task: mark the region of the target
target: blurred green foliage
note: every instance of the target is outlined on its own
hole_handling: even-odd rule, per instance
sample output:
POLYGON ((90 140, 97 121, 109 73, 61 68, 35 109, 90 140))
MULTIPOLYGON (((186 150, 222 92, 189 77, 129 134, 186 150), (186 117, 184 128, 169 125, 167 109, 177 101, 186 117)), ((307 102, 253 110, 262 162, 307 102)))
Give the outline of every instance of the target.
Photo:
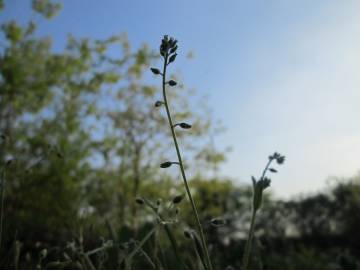
MULTIPOLYGON (((52 48, 51 37, 38 37, 34 21, 23 26, 12 20, 1 25, 3 45, 0 50, 0 161, 2 173, 7 170, 1 186, 5 193, 4 225, 0 250, 0 269, 32 269, 39 261, 40 251, 46 247, 48 254, 43 258, 44 264, 62 259, 73 261, 65 269, 76 269, 76 262, 86 263, 86 259, 78 254, 104 246, 107 240, 113 240, 114 246, 89 257, 97 269, 117 269, 119 262, 152 230, 156 216, 149 208, 136 204, 135 199, 140 196, 164 208, 176 196, 184 193, 183 187, 177 176, 159 169, 159 164, 168 158, 171 140, 162 114, 153 107, 160 91, 154 86, 145 82, 150 64, 156 64, 158 54, 145 45, 133 50, 124 34, 114 36, 104 40, 79 39, 69 35, 65 50, 55 52, 52 48)), ((276 200, 264 193, 264 208, 259 212, 251 269, 360 269, 360 234, 358 228, 360 221, 360 174, 350 179, 341 179, 325 192, 287 201, 276 200)), ((173 107, 181 107, 181 114, 174 114, 176 121, 191 120, 194 128, 186 137, 179 131, 179 137, 186 150, 188 160, 195 160, 188 164, 194 175, 191 184, 209 242, 211 256, 216 269, 239 269, 250 218, 252 188, 233 185, 232 181, 216 176, 217 168, 225 159, 224 152, 214 150, 212 142, 212 119, 206 116, 206 108, 192 113, 188 99, 189 91, 184 86, 182 91, 169 93, 173 107), (212 219, 220 219, 226 222, 225 226, 212 226, 212 219)), ((198 269, 199 265, 191 241, 184 236, 184 230, 194 228, 188 203, 184 201, 170 210, 169 217, 179 219, 176 223, 155 230, 133 261, 133 269, 161 268, 165 266, 169 269, 198 269)), ((50 1, 34 0, 32 6, 34 11, 49 19, 57 14, 61 6, 50 1)), ((0 9, 5 5, 0 0, 0 9)))

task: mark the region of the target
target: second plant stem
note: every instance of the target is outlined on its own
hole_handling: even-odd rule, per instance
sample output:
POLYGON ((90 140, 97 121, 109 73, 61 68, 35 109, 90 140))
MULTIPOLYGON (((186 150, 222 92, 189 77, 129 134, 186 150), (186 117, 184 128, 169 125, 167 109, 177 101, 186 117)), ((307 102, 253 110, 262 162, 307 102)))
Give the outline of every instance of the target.
POLYGON ((4 206, 5 188, 5 172, 6 168, 3 168, 3 169, 0 176, 1 178, 0 182, 1 188, 1 196, 0 201, 1 205, 0 212, 0 250, 1 252, 2 244, 2 234, 3 228, 4 210, 4 206))
POLYGON ((179 146, 178 144, 174 127, 170 112, 166 94, 166 71, 168 59, 167 53, 164 58, 164 63, 162 77, 162 83, 163 99, 166 110, 168 120, 176 150, 177 156, 179 163, 181 173, 184 183, 187 195, 189 199, 191 204, 192 210, 196 219, 197 228, 199 232, 202 245, 205 255, 208 268, 212 270, 212 265, 210 259, 209 253, 208 251, 204 234, 198 213, 195 203, 190 191, 183 164, 179 146))
POLYGON ((254 233, 255 222, 256 214, 256 210, 254 209, 253 208, 252 212, 250 228, 247 240, 245 247, 243 259, 243 266, 242 270, 247 270, 248 268, 252 246, 252 241, 254 233))
MULTIPOLYGON (((243 266, 242 270, 247 270, 248 268, 249 263, 251 254, 252 244, 254 234, 255 224, 256 214, 258 209, 255 209, 253 205, 251 220, 250 223, 250 228, 248 236, 245 247, 243 258, 243 266)), ((269 159, 269 160, 263 171, 260 180, 264 179, 266 173, 272 161, 272 159, 269 159)), ((255 193, 255 189, 253 192, 255 193)))

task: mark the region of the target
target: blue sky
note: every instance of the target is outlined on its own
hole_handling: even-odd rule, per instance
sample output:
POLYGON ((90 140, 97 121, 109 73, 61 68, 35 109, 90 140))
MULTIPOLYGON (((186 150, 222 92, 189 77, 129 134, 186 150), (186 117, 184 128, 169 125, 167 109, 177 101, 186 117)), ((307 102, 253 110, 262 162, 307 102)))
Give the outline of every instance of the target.
MULTIPOLYGON (((275 195, 286 197, 296 194, 316 191, 325 188, 328 176, 351 176, 360 169, 360 75, 360 28, 360 1, 304 0, 293 1, 283 0, 272 1, 208 0, 154 1, 144 0, 73 0, 62 2, 64 7, 60 15, 49 22, 36 18, 40 24, 39 33, 53 35, 55 48, 61 48, 64 44, 68 33, 81 37, 104 38, 120 32, 127 32, 131 45, 136 47, 145 42, 154 48, 158 47, 159 39, 165 34, 174 35, 179 41, 179 54, 177 65, 185 84, 189 87, 194 88, 202 95, 207 95, 215 116, 221 120, 227 129, 226 133, 216 138, 216 145, 220 147, 231 146, 234 150, 229 154, 228 161, 222 168, 222 173, 242 182, 250 182, 250 176, 259 174, 268 155, 275 150, 287 155, 287 162, 273 180, 272 189, 275 195), (190 49, 196 56, 190 62, 185 56, 190 49)), ((0 14, 0 21, 11 18, 27 21, 31 16, 24 0, 8 0, 6 10, 0 14)))

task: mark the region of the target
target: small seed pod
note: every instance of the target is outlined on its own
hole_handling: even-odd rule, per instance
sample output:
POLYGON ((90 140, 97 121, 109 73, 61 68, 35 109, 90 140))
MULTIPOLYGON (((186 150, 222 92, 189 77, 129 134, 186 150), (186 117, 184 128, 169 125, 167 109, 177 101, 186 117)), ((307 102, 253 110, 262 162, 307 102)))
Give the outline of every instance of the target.
POLYGON ((182 195, 178 195, 174 197, 172 201, 174 204, 178 204, 183 200, 184 196, 182 195))
POLYGON ((161 45, 159 50, 160 52, 160 54, 163 58, 165 55, 165 53, 163 45, 161 45))
POLYGON ((269 171, 273 173, 277 173, 277 170, 273 168, 269 168, 269 171))
POLYGON ((277 158, 281 156, 279 153, 275 152, 273 152, 275 153, 269 156, 269 160, 277 159, 277 158))
POLYGON ((152 73, 156 75, 159 75, 161 73, 159 69, 155 68, 151 68, 152 73))
POLYGON ((170 167, 173 163, 169 161, 163 163, 159 166, 162 168, 166 168, 170 167))
POLYGON ((211 225, 215 227, 218 227, 223 226, 227 223, 226 222, 224 219, 218 218, 213 218, 210 222, 211 225))
POLYGON ((173 62, 174 61, 175 61, 177 54, 176 53, 172 55, 169 59, 169 64, 173 62))
POLYGON ((179 126, 184 129, 190 129, 192 126, 190 124, 184 123, 180 123, 179 126))
POLYGON ((173 80, 171 80, 167 83, 171 86, 173 86, 177 85, 177 82, 173 80))
POLYGON ((262 184, 263 189, 265 189, 270 186, 271 180, 270 178, 265 177, 260 181, 262 184))
POLYGON ((283 164, 285 160, 285 156, 281 156, 276 158, 277 164, 282 165, 283 164))
POLYGON ((163 102, 161 101, 156 101, 154 105, 155 107, 159 107, 162 106, 163 102))
POLYGON ((177 41, 177 40, 172 37, 170 37, 169 44, 170 48, 174 47, 176 45, 177 41))
POLYGON ((173 47, 177 46, 177 42, 179 42, 175 39, 172 44, 172 48, 175 48, 173 47))
POLYGON ((143 205, 145 202, 143 198, 139 197, 138 196, 135 200, 136 203, 140 205, 143 205))
POLYGON ((172 53, 176 52, 176 51, 178 47, 176 44, 170 51, 170 53, 172 53))

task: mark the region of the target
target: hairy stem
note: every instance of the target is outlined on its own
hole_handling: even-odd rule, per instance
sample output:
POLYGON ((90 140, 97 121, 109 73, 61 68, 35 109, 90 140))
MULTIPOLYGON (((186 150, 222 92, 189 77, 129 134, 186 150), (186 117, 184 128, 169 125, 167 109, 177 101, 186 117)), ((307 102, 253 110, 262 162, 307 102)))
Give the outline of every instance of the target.
POLYGON ((166 54, 164 58, 164 63, 162 77, 162 87, 164 103, 166 110, 167 116, 173 139, 176 150, 178 160, 182 177, 185 186, 186 192, 191 204, 192 210, 196 219, 197 228, 199 232, 202 245, 205 255, 208 268, 212 270, 212 266, 209 255, 203 230, 198 213, 194 200, 190 191, 183 164, 179 146, 177 140, 172 119, 166 94, 166 71, 168 59, 168 54, 166 54))

